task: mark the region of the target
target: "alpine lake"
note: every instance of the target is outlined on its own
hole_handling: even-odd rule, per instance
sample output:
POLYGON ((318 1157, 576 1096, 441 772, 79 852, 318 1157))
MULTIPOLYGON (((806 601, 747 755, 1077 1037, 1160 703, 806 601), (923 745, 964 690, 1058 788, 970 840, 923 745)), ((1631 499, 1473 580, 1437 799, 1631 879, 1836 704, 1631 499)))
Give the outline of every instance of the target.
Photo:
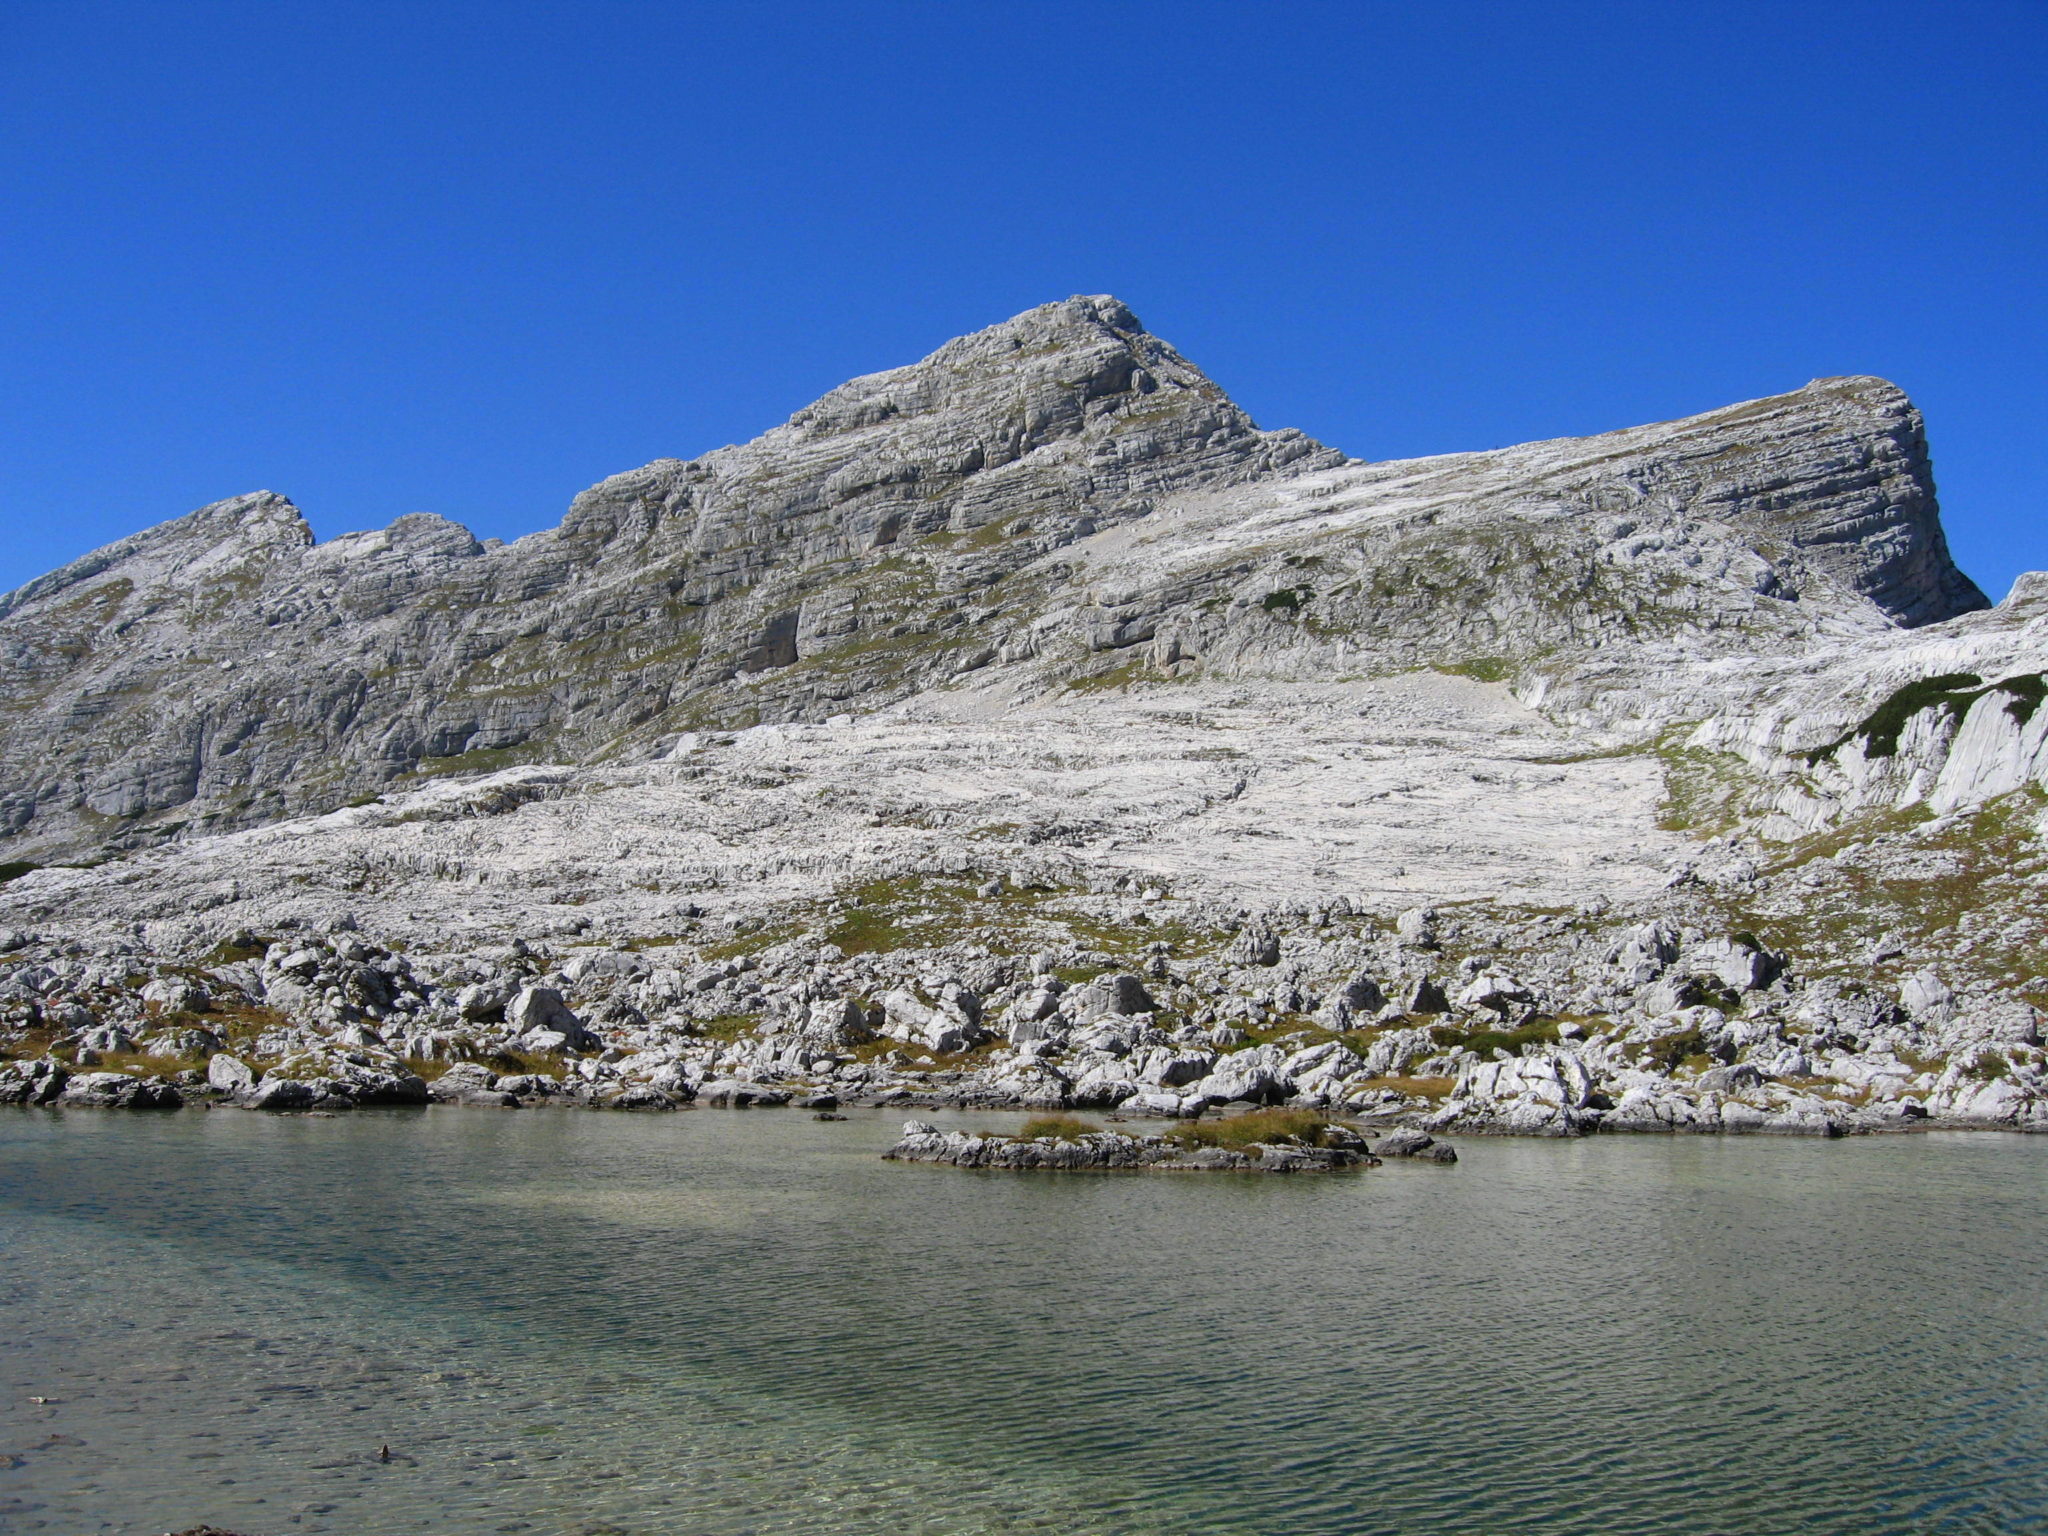
MULTIPOLYGON (((1456 1167, 1399 1164, 1331 1175, 998 1173, 883 1162, 901 1112, 822 1122, 788 1109, 646 1115, 438 1108, 329 1117, 37 1110, 0 1113, 0 1532, 167 1532, 207 1522, 242 1533, 949 1536, 1500 1536, 1504 1533, 2009 1533, 2048 1530, 2048 1137, 1947 1133, 1823 1140, 1764 1138, 1465 1139, 1456 1167)), ((937 1123, 1014 1130, 1021 1115, 961 1113, 937 1123)))

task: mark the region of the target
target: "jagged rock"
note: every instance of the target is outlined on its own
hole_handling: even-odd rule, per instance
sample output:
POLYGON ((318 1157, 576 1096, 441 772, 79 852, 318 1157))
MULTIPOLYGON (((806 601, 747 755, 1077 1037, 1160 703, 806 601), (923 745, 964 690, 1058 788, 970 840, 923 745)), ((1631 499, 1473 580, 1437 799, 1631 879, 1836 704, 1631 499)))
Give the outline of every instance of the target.
POLYGON ((1405 946, 1418 949, 1435 948, 1437 943, 1436 932, 1437 914, 1433 908, 1422 907, 1405 910, 1398 915, 1395 926, 1397 936, 1405 946))
POLYGON ((1443 1163, 1454 1163, 1458 1160, 1455 1149, 1418 1129, 1405 1127, 1389 1131, 1372 1142, 1371 1149, 1374 1156, 1381 1158, 1415 1159, 1443 1163))
POLYGON ((237 1057, 223 1053, 216 1053, 209 1058, 207 1065, 207 1081, 214 1088, 230 1094, 242 1094, 253 1088, 257 1080, 256 1073, 249 1065, 237 1057))
POLYGON ((87 1072, 68 1077, 56 1101, 67 1106, 142 1109, 179 1107, 184 1102, 176 1087, 170 1083, 114 1072, 87 1072))
POLYGON ((1281 957, 1281 948, 1278 936, 1267 930, 1254 928, 1242 931, 1226 951, 1225 958, 1234 964, 1271 967, 1278 964, 1281 957))
POLYGON ((569 1050, 579 1051, 596 1049, 601 1044, 568 1006, 559 992, 550 987, 525 987, 505 1007, 505 1022, 508 1028, 525 1039, 530 1049, 546 1052, 569 1050))
POLYGON ((1076 1011, 1079 1018, 1089 1020, 1110 1016, 1128 1016, 1153 1012, 1158 1007, 1141 978, 1130 974, 1115 974, 1097 977, 1077 993, 1076 1011))
POLYGON ((698 1094, 698 1102, 714 1107, 746 1108, 751 1107, 778 1107, 790 1103, 792 1095, 787 1091, 756 1083, 730 1079, 723 1079, 703 1084, 698 1094))
POLYGON ((1435 1015, 1449 1012, 1450 1004, 1441 987, 1429 977, 1423 977, 1414 982, 1407 990, 1402 1006, 1404 1013, 1416 1015, 1435 1015))
POLYGON ((61 1062, 46 1057, 37 1060, 0 1063, 0 1103, 25 1104, 44 1104, 59 1098, 71 1075, 61 1062))
POLYGON ((880 1001, 885 1015, 880 1031, 888 1037, 920 1044, 938 1054, 951 1054, 968 1048, 986 1037, 986 1033, 957 1007, 932 1006, 905 988, 890 990, 880 1001))
POLYGON ((1725 938, 1694 947, 1687 955, 1687 963, 1699 973, 1711 976, 1725 986, 1736 991, 1753 991, 1768 985, 1782 969, 1782 961, 1755 945, 1735 938, 1725 938))
POLYGON ((309 1108, 322 1096, 311 1083, 282 1076, 266 1074, 253 1090, 249 1091, 243 1101, 251 1108, 282 1111, 309 1108))

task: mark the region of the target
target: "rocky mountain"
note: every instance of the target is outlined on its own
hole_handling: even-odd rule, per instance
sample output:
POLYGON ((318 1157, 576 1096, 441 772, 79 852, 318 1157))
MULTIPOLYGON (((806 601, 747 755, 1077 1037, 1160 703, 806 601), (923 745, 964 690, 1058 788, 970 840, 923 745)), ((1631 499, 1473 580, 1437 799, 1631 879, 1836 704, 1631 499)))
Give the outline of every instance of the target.
POLYGON ((641 1104, 796 1093, 1167 1110, 1279 1098, 1449 1126, 1857 1129, 1936 1119, 2032 1124, 2043 1091, 2040 806, 2048 776, 2048 579, 2027 578, 1995 609, 1948 557, 1920 414, 1884 380, 1842 377, 1681 421, 1487 452, 1372 465, 1250 419, 1119 302, 1054 303, 837 390, 751 443, 619 474, 578 497, 560 526, 504 546, 424 514, 320 544, 281 496, 234 497, 101 550, 0 600, 0 803, 16 878, 1 890, 0 1024, 16 1040, 15 1096, 131 1100, 181 1071, 184 1089, 301 1104, 426 1091, 641 1104))

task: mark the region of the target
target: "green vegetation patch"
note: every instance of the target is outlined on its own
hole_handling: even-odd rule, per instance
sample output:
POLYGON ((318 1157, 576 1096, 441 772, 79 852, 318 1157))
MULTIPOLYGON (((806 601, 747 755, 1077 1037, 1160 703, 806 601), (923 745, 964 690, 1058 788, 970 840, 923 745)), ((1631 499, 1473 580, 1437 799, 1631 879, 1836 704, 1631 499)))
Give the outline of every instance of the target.
POLYGON ((1227 940, 1227 936, 1174 921, 1154 921, 1141 912, 1133 921, 1108 918, 1089 910, 1089 898, 1077 890, 1005 883, 994 895, 979 894, 987 875, 971 872, 951 875, 907 874, 868 882, 847 893, 845 908, 831 915, 825 938, 848 954, 877 953, 958 942, 980 942, 999 952, 1068 948, 1101 952, 1057 973, 1070 982, 1083 981, 1112 970, 1137 968, 1143 952, 1157 945, 1182 955, 1204 952, 1227 940))
POLYGON ((1099 673, 1071 679, 1064 685, 1067 691, 1081 693, 1109 691, 1126 688, 1141 679, 1151 670, 1147 658, 1138 655, 1099 673))
POLYGON ((1431 1031, 1431 1038, 1440 1047, 1446 1049, 1466 1048, 1484 1057, 1496 1050, 1503 1050, 1518 1057, 1531 1046, 1556 1043, 1560 1037, 1556 1020, 1540 1020, 1513 1030, 1478 1030, 1467 1033, 1453 1026, 1439 1026, 1431 1031))
POLYGON ((1099 1127, 1075 1117, 1066 1115, 1048 1115, 1029 1118, 1016 1134, 1018 1140, 1049 1139, 1063 1141, 1079 1141, 1082 1137, 1099 1132, 1099 1127))
POLYGON ((1445 674, 1465 677, 1488 683, 1502 683, 1514 674, 1515 666, 1511 659, 1504 657, 1478 657, 1439 666, 1435 670, 1445 674))
POLYGON ((221 966, 261 958, 276 939, 268 936, 240 933, 220 941, 203 958, 203 966, 221 966))
POLYGON ((1276 1108, 1248 1112, 1215 1120, 1199 1120, 1183 1124, 1168 1133, 1168 1140, 1187 1149, 1210 1147, 1241 1151, 1258 1144, 1314 1146, 1325 1145, 1338 1122, 1327 1115, 1313 1110, 1276 1108))
MULTIPOLYGON (((530 761, 531 749, 523 745, 484 749, 473 749, 460 754, 437 758, 421 758, 408 774, 400 775, 401 782, 407 778, 431 778, 462 774, 494 772, 530 761)), ((372 803, 376 797, 355 804, 372 803)))
POLYGON ((2020 725, 2028 724, 2048 693, 2048 679, 2042 674, 2019 674, 1986 686, 1977 674, 1961 672, 1938 675, 1903 685, 1842 736, 1803 755, 1810 766, 1830 759, 1852 740, 1862 740, 1864 755, 1872 760, 1895 756, 1900 736, 1911 719, 1924 710, 1942 709, 1952 722, 1959 722, 1977 700, 1995 692, 2007 694, 2006 712, 2020 725))
POLYGON ((711 1039, 734 1040, 755 1032, 763 1016, 758 1013, 739 1013, 719 1016, 708 1021, 701 1021, 695 1027, 698 1034, 711 1039))
POLYGON ((1266 612, 1275 614, 1283 612, 1291 614, 1298 613, 1312 594, 1308 588, 1282 588, 1268 593, 1261 599, 1260 606, 1266 612))

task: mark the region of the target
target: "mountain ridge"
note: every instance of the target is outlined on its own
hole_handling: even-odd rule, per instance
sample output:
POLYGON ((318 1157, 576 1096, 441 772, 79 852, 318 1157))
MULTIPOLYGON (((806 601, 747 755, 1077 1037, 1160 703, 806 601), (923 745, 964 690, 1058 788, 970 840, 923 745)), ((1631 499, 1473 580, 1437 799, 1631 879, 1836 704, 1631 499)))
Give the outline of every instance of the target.
MULTIPOLYGON (((1041 691, 1141 642, 1159 667, 1298 668, 1313 628, 1331 665, 1415 665, 1597 649, 1618 614, 1630 635, 1689 622, 1668 599, 1710 608, 1713 625, 1785 644, 1818 608, 1847 622, 1923 626, 1987 605, 1946 554, 1919 412, 1883 380, 1842 378, 1669 423, 1484 453, 1366 465, 1290 430, 1262 432, 1211 380, 1110 297, 1052 303, 948 344, 916 363, 850 380, 750 442, 623 471, 578 494, 557 526, 496 546, 431 513, 319 543, 295 506, 272 491, 229 498, 96 551, 0 599, 0 656, 14 672, 0 699, 0 818, 13 852, 47 859, 333 807, 421 773, 487 768, 514 756, 589 761, 656 752, 680 730, 873 708, 984 666, 1022 668, 1041 691), (1204 570, 1182 563, 1161 591, 1075 593, 1134 528, 1219 508, 1225 526, 1308 487, 1327 503, 1370 502, 1402 475, 1444 504, 1408 526, 1376 525, 1408 563, 1225 537, 1204 570), (1243 618, 1235 577, 1280 580, 1278 560, 1349 561, 1354 582, 1264 588, 1257 601, 1309 604, 1294 635, 1243 618), (1595 571, 1582 612, 1558 613, 1544 564, 1595 571), (1630 561, 1657 567, 1633 587, 1607 573, 1630 561), (167 719, 153 701, 169 688, 188 706, 167 719), (1752 594, 1703 592, 1701 573, 1752 594), (1598 518, 1616 538, 1579 537, 1598 518), (1459 510, 1485 501, 1483 527, 1459 510)), ((1304 537, 1338 538, 1329 518, 1304 537)))
POLYGON ((2047 575, 1992 607, 1948 557, 1920 413, 1883 379, 1848 376, 1672 422, 1475 453, 1368 464, 1289 431, 1266 432, 1113 299, 1049 305, 832 392, 751 442, 615 474, 575 498, 559 527, 496 545, 431 514, 319 543, 282 496, 233 497, 76 561, 0 604, 0 1002, 0 1100, 143 1106, 191 1095, 281 1109, 440 1098, 653 1109, 830 1094, 852 1102, 1100 1108, 1164 1115, 1275 1101, 1449 1129, 1851 1131, 1932 1123, 2048 1127, 2048 894, 2047 575))

